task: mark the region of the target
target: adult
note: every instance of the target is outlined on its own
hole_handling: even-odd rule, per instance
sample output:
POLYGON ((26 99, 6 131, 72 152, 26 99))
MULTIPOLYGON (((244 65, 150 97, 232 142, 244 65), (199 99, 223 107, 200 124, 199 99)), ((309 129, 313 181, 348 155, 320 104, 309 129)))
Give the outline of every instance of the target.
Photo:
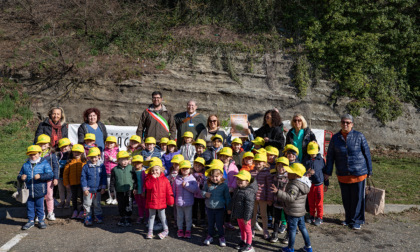
POLYGON ((254 133, 255 137, 262 137, 265 142, 265 146, 272 146, 277 148, 281 153, 283 150, 285 143, 285 138, 283 132, 283 125, 282 120, 278 111, 273 109, 265 112, 263 123, 262 127, 260 128, 254 133))
POLYGON ((296 113, 294 115, 291 123, 292 129, 287 132, 286 139, 286 144, 292 144, 298 148, 299 152, 298 158, 300 162, 306 160, 310 157, 307 152, 307 145, 313 141, 317 141, 315 135, 308 126, 306 121, 302 114, 296 113))
POLYGON ((103 152, 105 145, 105 141, 108 135, 107 136, 107 131, 105 126, 100 120, 101 113, 100 112, 97 108, 88 108, 88 109, 84 111, 83 116, 84 123, 81 124, 78 129, 78 141, 79 145, 84 143, 84 138, 87 133, 91 133, 95 135, 95 143, 100 150, 102 152, 103 152))
POLYGON ((367 141, 364 135, 360 132, 353 130, 354 121, 352 115, 346 114, 341 117, 341 129, 338 133, 334 134, 329 144, 327 155, 327 162, 325 172, 324 179, 328 180, 332 173, 334 163, 336 168, 336 174, 340 185, 342 200, 345 212, 345 220, 342 225, 348 225, 355 230, 360 229, 365 220, 365 182, 366 178, 372 175, 372 167, 370 151, 367 141))
POLYGON ((220 121, 217 115, 213 114, 208 117, 206 127, 200 133, 198 137, 198 139, 202 139, 206 141, 207 147, 211 147, 212 145, 212 140, 211 138, 217 134, 223 137, 222 143, 225 144, 227 137, 227 135, 225 131, 221 128, 220 127, 220 121))
POLYGON ((48 113, 48 117, 38 125, 35 135, 34 143, 36 143, 39 135, 44 134, 50 136, 51 140, 51 146, 54 148, 58 147, 58 141, 62 138, 68 138, 68 124, 66 123, 66 119, 64 111, 61 107, 55 107, 50 109, 48 113))
POLYGON ((176 128, 172 115, 162 103, 162 93, 158 91, 154 91, 152 94, 152 102, 147 109, 145 109, 141 116, 136 133, 136 134, 144 139, 148 137, 154 137, 158 141, 164 137, 170 138, 172 140, 175 138, 176 128))
POLYGON ((197 108, 197 104, 195 100, 190 100, 187 104, 187 111, 176 114, 174 118, 177 130, 177 145, 180 146, 182 145, 182 135, 187 131, 192 132, 195 140, 202 130, 205 129, 206 122, 206 118, 201 114, 196 112, 197 108))

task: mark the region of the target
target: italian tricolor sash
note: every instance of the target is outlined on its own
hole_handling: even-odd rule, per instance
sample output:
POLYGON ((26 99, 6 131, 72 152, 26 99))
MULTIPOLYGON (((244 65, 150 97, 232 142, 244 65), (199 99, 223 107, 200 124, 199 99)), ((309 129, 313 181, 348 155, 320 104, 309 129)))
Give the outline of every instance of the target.
POLYGON ((153 111, 151 111, 148 109, 146 109, 149 114, 168 132, 169 132, 169 126, 167 120, 158 113, 153 111))

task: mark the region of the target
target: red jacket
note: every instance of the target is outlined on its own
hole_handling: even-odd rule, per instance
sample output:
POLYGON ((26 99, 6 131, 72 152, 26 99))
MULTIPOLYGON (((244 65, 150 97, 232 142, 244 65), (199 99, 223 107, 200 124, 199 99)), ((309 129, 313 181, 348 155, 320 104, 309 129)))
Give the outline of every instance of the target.
POLYGON ((174 205, 174 197, 172 189, 168 179, 164 175, 162 172, 159 178, 155 178, 150 174, 148 174, 145 180, 145 187, 147 191, 146 196, 146 209, 165 209, 169 205, 174 205))

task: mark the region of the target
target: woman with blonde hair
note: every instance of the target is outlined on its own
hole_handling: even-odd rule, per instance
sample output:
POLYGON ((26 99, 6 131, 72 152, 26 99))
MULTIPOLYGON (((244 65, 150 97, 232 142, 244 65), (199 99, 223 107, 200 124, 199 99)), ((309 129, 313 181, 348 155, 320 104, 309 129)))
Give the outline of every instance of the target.
POLYGON ((58 141, 63 138, 68 138, 68 126, 63 108, 59 107, 52 107, 48 113, 48 117, 43 120, 39 125, 36 131, 35 136, 34 143, 36 143, 39 136, 43 134, 48 135, 51 140, 50 144, 52 148, 58 148, 58 141))
POLYGON ((307 153, 307 147, 308 143, 313 141, 317 141, 315 135, 308 126, 306 121, 302 114, 298 113, 295 113, 291 121, 292 129, 287 132, 286 139, 286 144, 292 144, 299 149, 299 154, 298 158, 299 162, 301 162, 310 157, 307 153))

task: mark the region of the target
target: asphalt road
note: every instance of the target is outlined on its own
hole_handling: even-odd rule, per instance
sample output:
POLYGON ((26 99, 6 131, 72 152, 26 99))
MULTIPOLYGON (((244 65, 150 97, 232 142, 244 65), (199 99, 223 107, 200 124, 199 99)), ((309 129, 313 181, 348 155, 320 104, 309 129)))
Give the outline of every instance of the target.
MULTIPOLYGON (((135 224, 131 227, 117 227, 118 216, 107 216, 103 224, 98 224, 91 227, 84 227, 81 222, 64 218, 48 223, 47 229, 41 230, 36 227, 26 231, 19 230, 26 220, 17 218, 2 220, 0 224, 0 247, 18 234, 27 233, 28 235, 12 248, 11 251, 140 251, 222 251, 235 251, 234 247, 239 240, 239 231, 228 231, 226 237, 228 247, 224 248, 218 246, 217 238, 212 245, 206 246, 202 244, 206 234, 206 230, 202 228, 193 229, 193 237, 189 240, 176 238, 176 230, 171 222, 170 236, 162 240, 158 239, 148 240, 144 239, 147 228, 143 225, 135 224)), ((354 231, 340 225, 341 215, 326 215, 324 223, 319 228, 311 225, 307 226, 314 251, 419 251, 420 245, 419 235, 420 229, 420 210, 412 210, 398 214, 392 214, 376 217, 368 215, 366 224, 358 231, 354 231)), ((257 236, 253 241, 256 251, 278 251, 282 245, 278 243, 274 244, 261 240, 262 232, 257 232, 257 236)), ((295 248, 298 252, 303 246, 303 239, 299 233, 296 240, 295 248)))

